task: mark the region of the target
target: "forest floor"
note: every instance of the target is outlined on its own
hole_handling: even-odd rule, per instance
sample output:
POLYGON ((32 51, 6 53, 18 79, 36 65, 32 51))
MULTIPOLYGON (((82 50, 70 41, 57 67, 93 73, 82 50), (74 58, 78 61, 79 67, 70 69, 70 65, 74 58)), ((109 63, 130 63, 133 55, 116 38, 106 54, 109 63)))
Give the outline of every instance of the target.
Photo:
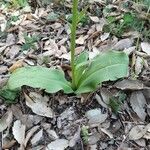
MULTIPOLYGON (((150 4, 149 0, 138 1, 124 0, 126 1, 116 0, 112 2, 108 2, 100 0, 94 0, 90 2, 80 2, 79 7, 80 10, 87 6, 87 10, 80 22, 78 26, 76 45, 76 56, 85 50, 89 53, 89 57, 92 58, 101 53, 112 49, 116 51, 123 51, 128 55, 130 60, 128 77, 112 82, 104 82, 95 92, 76 96, 71 94, 67 95, 62 92, 58 92, 55 94, 49 94, 39 89, 34 89, 30 87, 22 87, 21 92, 15 101, 8 101, 1 93, 0 100, 0 137, 2 149, 39 150, 102 150, 150 150, 150 11, 150 4)), ((41 66, 65 69, 66 74, 70 75, 70 30, 69 23, 71 23, 71 11, 72 5, 70 0, 63 2, 49 2, 49 0, 41 1, 38 0, 33 2, 21 1, 14 0, 12 3, 8 1, 0 2, 0 88, 2 89, 7 82, 10 74, 18 68, 24 66, 41 66)))

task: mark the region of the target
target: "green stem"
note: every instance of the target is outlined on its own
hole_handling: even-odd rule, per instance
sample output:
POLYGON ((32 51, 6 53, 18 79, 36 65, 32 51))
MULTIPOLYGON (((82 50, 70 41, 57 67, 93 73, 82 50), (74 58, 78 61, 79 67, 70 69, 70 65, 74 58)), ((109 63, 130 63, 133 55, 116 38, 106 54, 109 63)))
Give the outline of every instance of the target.
POLYGON ((76 88, 75 79, 75 61, 74 63, 75 59, 75 52, 76 42, 75 44, 76 36, 76 32, 78 21, 78 0, 73 0, 73 6, 72 11, 73 15, 72 19, 71 34, 71 49, 70 47, 71 51, 71 61, 72 75, 72 88, 74 89, 76 88))

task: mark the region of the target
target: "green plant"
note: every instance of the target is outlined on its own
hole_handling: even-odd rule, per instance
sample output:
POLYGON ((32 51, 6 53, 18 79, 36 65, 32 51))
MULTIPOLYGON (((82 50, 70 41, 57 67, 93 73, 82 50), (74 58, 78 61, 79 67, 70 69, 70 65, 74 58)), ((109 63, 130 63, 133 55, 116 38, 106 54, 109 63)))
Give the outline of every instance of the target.
POLYGON ((121 37, 121 36, 124 32, 129 30, 130 29, 140 32, 141 31, 141 27, 142 27, 144 23, 145 25, 145 21, 138 18, 136 14, 132 13, 128 12, 130 13, 125 13, 123 16, 122 20, 118 22, 118 18, 117 20, 116 17, 110 16, 107 17, 108 25, 105 26, 104 29, 105 32, 110 32, 115 35, 119 37, 121 37))
POLYGON ((24 51, 25 50, 29 50, 30 48, 35 49, 35 42, 37 42, 39 38, 38 36, 34 35, 30 37, 31 36, 27 36, 27 34, 24 34, 25 43, 22 45, 22 50, 24 51))
MULTIPOLYGON (((102 53, 94 58, 93 60, 88 60, 88 53, 86 52, 81 53, 78 57, 75 57, 75 49, 76 45, 75 43, 77 26, 79 21, 78 10, 78 0, 73 0, 73 5, 72 14, 73 12, 71 31, 71 59, 72 77, 72 81, 70 82, 65 79, 64 72, 60 70, 56 69, 51 69, 43 67, 34 66, 30 67, 26 67, 20 68, 14 71, 11 75, 9 79, 5 88, 5 92, 8 89, 10 93, 20 89, 23 85, 26 85, 34 88, 38 88, 43 89, 47 92, 50 93, 54 93, 60 90, 63 90, 65 94, 66 93, 75 93, 77 94, 90 92, 94 90, 98 87, 98 85, 105 81, 109 81, 107 80, 113 81, 119 78, 125 77, 127 75, 128 69, 128 64, 129 62, 128 57, 125 53, 121 52, 114 51, 110 51, 106 53, 102 53)), ((3 88, 0 92, 0 95, 5 98, 4 91, 2 94, 3 88)))
POLYGON ((84 144, 87 144, 88 143, 89 135, 88 127, 86 126, 82 126, 81 130, 81 134, 84 144))
POLYGON ((20 8, 21 6, 21 8, 25 7, 29 5, 28 2, 28 0, 12 0, 11 3, 12 6, 16 8, 20 8))

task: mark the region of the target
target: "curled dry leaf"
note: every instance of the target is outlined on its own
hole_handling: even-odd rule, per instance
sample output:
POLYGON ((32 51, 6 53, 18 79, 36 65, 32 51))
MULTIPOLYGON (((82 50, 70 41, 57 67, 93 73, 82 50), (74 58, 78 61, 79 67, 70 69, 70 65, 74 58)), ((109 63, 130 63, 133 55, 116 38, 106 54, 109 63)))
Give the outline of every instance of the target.
POLYGON ((2 132, 8 127, 9 127, 12 122, 13 116, 12 112, 13 111, 9 110, 1 117, 0 122, 0 132, 2 132))
POLYGON ((12 128, 13 133, 14 137, 20 145, 23 145, 24 143, 25 138, 25 134, 26 126, 23 124, 22 124, 20 120, 16 120, 14 123, 13 127, 12 128))
POLYGON ((142 92, 140 91, 134 91, 136 92, 132 92, 130 99, 130 103, 132 107, 132 108, 136 113, 141 120, 144 121, 146 117, 146 115, 147 115, 145 111, 145 107, 147 103, 146 104, 146 100, 142 92))
POLYGON ((54 141, 47 145, 47 146, 46 150, 65 150, 69 145, 69 141, 65 139, 58 139, 54 141))
POLYGON ((34 113, 38 115, 52 118, 54 117, 54 114, 52 110, 48 105, 47 103, 48 99, 47 97, 42 97, 41 95, 34 92, 31 92, 29 96, 28 95, 24 93, 26 101, 26 105, 31 108, 34 113))

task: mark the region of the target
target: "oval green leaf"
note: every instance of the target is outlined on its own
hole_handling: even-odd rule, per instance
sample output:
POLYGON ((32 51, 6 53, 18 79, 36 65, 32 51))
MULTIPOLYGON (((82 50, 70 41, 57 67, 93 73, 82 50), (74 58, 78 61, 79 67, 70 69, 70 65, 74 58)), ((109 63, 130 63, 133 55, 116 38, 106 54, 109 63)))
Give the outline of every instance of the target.
POLYGON ((103 53, 94 58, 89 65, 84 71, 80 78, 77 82, 78 83, 76 92, 77 94, 82 93, 84 93, 92 91, 96 89, 98 85, 99 84, 105 81, 113 81, 118 79, 119 78, 126 77, 128 73, 128 67, 129 61, 128 57, 124 52, 110 51, 106 53, 103 53))
POLYGON ((35 66, 33 67, 25 67, 17 69, 10 77, 8 81, 7 85, 10 90, 14 90, 19 88, 23 86, 23 85, 30 86, 30 87, 43 89, 47 92, 50 93, 54 93, 60 90, 62 90, 66 93, 71 93, 73 92, 71 86, 69 82, 65 79, 64 74, 61 70, 55 69, 51 69, 43 67, 35 66))

